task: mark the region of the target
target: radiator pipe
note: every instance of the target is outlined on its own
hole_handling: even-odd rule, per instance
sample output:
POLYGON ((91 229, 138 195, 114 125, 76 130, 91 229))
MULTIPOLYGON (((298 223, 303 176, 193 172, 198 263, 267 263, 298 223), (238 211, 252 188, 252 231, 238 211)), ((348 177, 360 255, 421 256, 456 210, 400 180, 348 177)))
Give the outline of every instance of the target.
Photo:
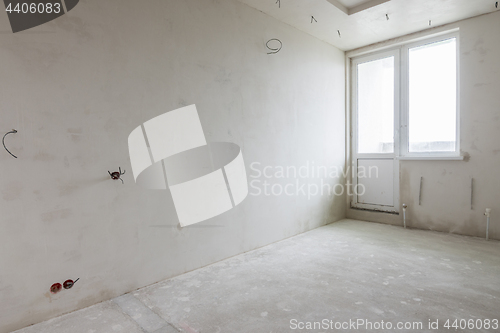
POLYGON ((404 227, 406 230, 406 210, 408 206, 406 205, 408 204, 403 204, 403 217, 404 227))
POLYGON ((491 210, 490 208, 486 208, 484 216, 485 215, 487 217, 486 234, 486 240, 489 240, 489 232, 490 218, 491 210))

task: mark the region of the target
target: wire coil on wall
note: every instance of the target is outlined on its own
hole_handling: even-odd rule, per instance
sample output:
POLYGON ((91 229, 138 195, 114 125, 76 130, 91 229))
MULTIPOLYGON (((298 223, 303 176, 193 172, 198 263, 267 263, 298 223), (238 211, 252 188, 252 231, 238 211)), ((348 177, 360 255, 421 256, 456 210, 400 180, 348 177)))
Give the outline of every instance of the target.
POLYGON ((274 39, 271 39, 266 42, 266 46, 271 52, 266 53, 268 54, 274 54, 278 53, 281 49, 283 44, 282 43, 279 39, 278 39, 272 38, 274 39), (277 41, 279 43, 279 47, 275 48, 269 46, 269 43, 273 41, 277 41))

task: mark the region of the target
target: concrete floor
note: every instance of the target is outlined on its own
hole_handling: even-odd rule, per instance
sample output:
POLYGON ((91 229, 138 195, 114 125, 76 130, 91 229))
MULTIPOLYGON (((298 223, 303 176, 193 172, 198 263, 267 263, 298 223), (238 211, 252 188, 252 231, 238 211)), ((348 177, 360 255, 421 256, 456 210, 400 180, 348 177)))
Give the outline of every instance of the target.
MULTIPOLYGON (((347 329, 335 329, 335 323, 346 325, 361 319, 372 323, 373 328, 349 326, 352 332, 374 332, 383 320, 385 327, 376 331, 387 332, 387 322, 395 327, 399 323, 422 323, 422 329, 398 330, 420 332, 456 331, 442 328, 447 319, 500 319, 500 242, 418 230, 408 230, 393 226, 349 220, 344 220, 265 247, 156 284, 106 302, 17 331, 17 333, 91 333, 124 332, 128 333, 217 332, 239 333, 244 332, 322 332, 347 331, 347 329), (322 322, 324 318, 334 328, 298 329, 299 323, 322 322), (429 320, 433 323, 439 320, 439 329, 429 329, 429 320)), ((499 330, 472 329, 471 332, 494 332, 499 330)))

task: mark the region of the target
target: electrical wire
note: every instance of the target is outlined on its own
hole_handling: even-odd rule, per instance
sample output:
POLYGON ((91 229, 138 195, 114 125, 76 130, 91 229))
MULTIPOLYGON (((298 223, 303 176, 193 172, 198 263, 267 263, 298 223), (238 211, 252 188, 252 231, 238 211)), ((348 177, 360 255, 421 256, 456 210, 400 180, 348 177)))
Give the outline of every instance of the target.
POLYGON ((13 130, 7 133, 3 136, 2 142, 4 147, 7 152, 15 158, 17 158, 17 156, 16 156, 9 151, 5 145, 5 137, 9 134, 13 134, 17 133, 17 130, 13 129, 13 130))
POLYGON ((268 54, 274 54, 278 53, 281 49, 283 44, 282 43, 279 39, 270 39, 270 40, 266 42, 266 46, 271 52, 266 53, 268 54), (276 41, 280 43, 280 44, 279 48, 273 48, 268 45, 271 41, 276 41))

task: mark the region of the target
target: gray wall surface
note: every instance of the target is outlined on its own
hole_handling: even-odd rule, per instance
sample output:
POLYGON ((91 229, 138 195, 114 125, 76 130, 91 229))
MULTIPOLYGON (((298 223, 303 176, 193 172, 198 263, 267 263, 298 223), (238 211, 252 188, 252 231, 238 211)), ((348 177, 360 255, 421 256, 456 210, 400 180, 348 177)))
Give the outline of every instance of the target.
MULTIPOLYGON (((462 21, 435 30, 459 28, 460 38, 460 51, 459 55, 460 67, 460 111, 461 149, 466 161, 400 161, 400 202, 408 204, 407 223, 410 227, 440 231, 480 237, 485 237, 486 225, 485 208, 492 208, 490 231, 490 238, 500 239, 500 178, 498 174, 500 169, 500 49, 500 11, 462 21), (420 177, 423 177, 422 201, 419 207, 420 177), (474 178, 473 191, 473 201, 471 210, 471 178, 474 178)), ((350 218, 402 225, 403 215, 398 216, 347 209, 347 216, 350 218)), ((364 50, 378 46, 374 45, 364 50)))
MULTIPOLYGON (((7 147, 20 158, 15 159, 2 149, 0 153, 0 332, 7 332, 117 296, 121 294, 341 219, 345 216, 345 196, 314 195, 309 199, 303 195, 249 196, 237 208, 194 226, 181 229, 169 192, 145 190, 134 184, 128 153, 127 138, 132 130, 149 119, 182 106, 196 103, 207 141, 233 142, 242 148, 248 174, 253 181, 251 163, 259 162, 262 166, 303 166, 309 163, 343 168, 345 163, 345 74, 344 53, 333 47, 236 1, 173 0, 169 1, 83 0, 70 13, 44 25, 16 34, 11 32, 5 12, 0 13, 0 122, 2 135, 13 128, 20 132, 6 137, 7 147), (73 288, 54 295, 48 291, 52 283, 81 278, 73 288), (279 54, 268 55, 265 42, 278 37, 284 44, 279 54), (126 170, 124 185, 109 178, 107 171, 116 171, 119 166, 126 170)), ((344 178, 328 178, 329 185, 344 184, 344 178)), ((277 183, 286 184, 297 179, 270 179, 277 183)), ((318 179, 300 179, 317 183, 318 179)))

